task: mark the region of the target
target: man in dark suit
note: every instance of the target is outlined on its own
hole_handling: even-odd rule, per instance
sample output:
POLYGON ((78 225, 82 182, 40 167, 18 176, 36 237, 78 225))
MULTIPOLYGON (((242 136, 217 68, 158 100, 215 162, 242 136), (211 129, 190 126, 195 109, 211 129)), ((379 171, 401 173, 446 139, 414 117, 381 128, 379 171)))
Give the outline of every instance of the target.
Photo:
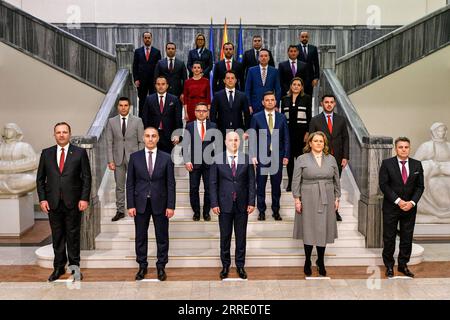
POLYGON ((151 46, 152 42, 152 33, 148 32, 143 32, 143 38, 144 46, 141 47, 135 50, 133 64, 133 76, 135 85, 138 91, 139 105, 139 117, 143 117, 143 111, 142 109, 145 101, 148 94, 154 93, 154 71, 157 63, 161 58, 160 50, 151 46))
POLYGON ((250 147, 249 151, 252 158, 252 162, 257 166, 257 205, 259 212, 258 220, 265 220, 265 212, 267 207, 265 202, 266 194, 266 185, 268 176, 270 176, 272 191, 272 217, 276 220, 283 220, 279 214, 280 206, 282 174, 283 165, 287 165, 290 154, 289 129, 286 118, 283 114, 275 111, 276 105, 275 94, 272 92, 265 92, 263 99, 264 110, 253 115, 250 126, 252 130, 251 134, 256 134, 256 150, 254 145, 255 136, 250 141, 250 147), (266 139, 262 139, 263 135, 266 139))
POLYGON ((310 78, 308 82, 305 79, 305 93, 312 95, 313 87, 316 86, 320 77, 320 70, 317 47, 308 43, 309 39, 309 34, 305 30, 299 34, 300 43, 298 46, 300 52, 299 56, 299 60, 308 64, 308 74, 310 78))
POLYGON ((221 279, 228 278, 229 270, 231 263, 230 249, 233 227, 234 226, 236 247, 235 252, 235 261, 239 277, 243 279, 248 278, 244 267, 245 263, 246 243, 246 235, 248 216, 255 210, 255 174, 253 165, 250 162, 248 156, 243 153, 238 152, 240 142, 239 135, 235 132, 228 132, 225 140, 226 148, 226 152, 219 154, 210 169, 210 181, 211 203, 214 214, 219 215, 221 259, 223 268, 219 275, 221 279))
POLYGON ((294 45, 290 45, 288 49, 288 55, 289 59, 285 61, 280 63, 278 69, 280 76, 280 83, 282 92, 280 96, 286 96, 290 88, 290 84, 291 80, 295 77, 300 77, 304 83, 309 82, 308 69, 307 64, 297 59, 299 54, 298 47, 294 45))
MULTIPOLYGON (((334 112, 336 104, 336 99, 334 95, 326 94, 322 98, 321 105, 324 111, 312 118, 309 127, 309 133, 320 131, 324 132, 328 140, 331 154, 335 157, 338 167, 340 176, 343 168, 347 165, 349 157, 349 137, 345 118, 334 112)), ((342 221, 342 218, 337 210, 336 215, 337 221, 342 221)))
POLYGON ((173 148, 173 146, 179 143, 179 136, 172 136, 172 133, 177 129, 182 129, 183 125, 182 120, 182 108, 179 99, 175 96, 167 92, 168 88, 168 80, 163 76, 158 76, 155 83, 156 93, 148 96, 143 107, 143 122, 145 128, 150 126, 158 129, 159 133, 159 137, 158 148, 170 154, 173 148))
POLYGON ((225 137, 227 130, 233 130, 241 129, 245 131, 249 128, 250 116, 248 106, 248 99, 244 93, 236 89, 236 83, 237 81, 235 72, 231 70, 226 72, 224 80, 225 85, 225 89, 219 91, 215 94, 211 104, 210 117, 211 121, 216 123, 218 128, 223 133, 221 134, 225 137))
POLYGON ((186 169, 189 173, 190 203, 194 212, 193 221, 200 221, 200 203, 199 190, 201 177, 203 180, 204 190, 203 217, 206 222, 211 220, 210 214, 209 177, 209 165, 212 161, 205 161, 203 153, 212 142, 210 134, 207 135, 208 130, 216 128, 216 124, 208 120, 208 107, 206 103, 201 102, 196 105, 195 110, 196 120, 188 123, 183 138, 183 156, 186 169))
POLYGON ((249 109, 251 114, 256 113, 263 110, 262 100, 265 92, 273 91, 276 97, 276 103, 278 104, 281 98, 281 91, 279 73, 277 69, 268 65, 269 59, 269 51, 266 49, 261 49, 259 55, 260 64, 258 66, 252 67, 248 70, 245 89, 246 94, 249 101, 249 109))
MULTIPOLYGON (((250 49, 244 52, 242 63, 244 70, 244 76, 246 77, 249 68, 256 66, 259 64, 259 53, 263 46, 262 36, 258 35, 254 35, 252 39, 252 49, 250 49)), ((275 63, 272 54, 269 50, 267 50, 269 54, 269 60, 268 64, 273 67, 275 67, 275 63)))
POLYGON ((127 201, 128 213, 130 217, 134 217, 136 240, 136 260, 139 265, 139 269, 134 279, 142 281, 147 273, 148 261, 147 263, 148 247, 148 229, 151 216, 154 224, 157 247, 157 276, 160 281, 166 280, 165 267, 168 261, 169 237, 169 220, 174 214, 176 198, 176 184, 174 174, 174 166, 170 154, 164 152, 158 149, 157 145, 159 138, 158 129, 149 127, 144 130, 144 149, 131 154, 128 168, 127 181, 127 201))
POLYGON ((182 95, 184 84, 184 82, 187 78, 187 72, 185 64, 183 61, 175 57, 176 53, 176 45, 172 42, 168 42, 166 45, 166 53, 167 57, 159 61, 156 66, 155 71, 155 79, 161 75, 165 76, 168 80, 169 85, 168 92, 176 96, 182 100, 182 95))
POLYGON ((91 171, 88 156, 86 150, 70 144, 71 130, 70 125, 65 122, 59 122, 54 127, 54 136, 57 144, 42 151, 36 178, 38 196, 41 210, 48 214, 51 229, 54 254, 54 270, 48 279, 51 282, 56 280, 65 273, 65 265, 69 260, 69 266, 80 266, 80 237, 81 213, 87 209, 90 197, 91 187, 91 171))
POLYGON ((230 70, 234 71, 238 82, 236 86, 239 90, 243 90, 244 84, 244 76, 243 65, 238 61, 233 58, 235 49, 233 43, 228 42, 223 45, 223 47, 225 58, 215 64, 213 76, 213 91, 214 93, 223 89, 224 89, 224 80, 226 72, 230 70))
POLYGON ((395 264, 394 255, 397 230, 397 226, 400 225, 400 239, 398 259, 398 271, 409 277, 414 277, 414 274, 408 269, 407 264, 410 259, 416 214, 417 210, 417 204, 424 190, 424 178, 422 165, 420 161, 409 158, 410 150, 410 140, 405 137, 399 137, 395 141, 396 156, 382 161, 379 174, 379 186, 384 195, 383 206, 383 238, 384 246, 382 255, 387 277, 393 277, 394 273, 393 269, 395 264))

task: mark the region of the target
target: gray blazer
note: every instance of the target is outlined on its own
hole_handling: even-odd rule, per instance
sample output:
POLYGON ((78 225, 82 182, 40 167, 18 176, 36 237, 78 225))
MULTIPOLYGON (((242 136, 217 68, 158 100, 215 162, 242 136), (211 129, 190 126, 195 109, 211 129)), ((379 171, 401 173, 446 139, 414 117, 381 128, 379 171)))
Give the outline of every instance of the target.
POLYGON ((122 121, 120 115, 110 118, 108 121, 106 133, 107 146, 108 162, 114 162, 116 166, 120 166, 123 162, 128 163, 129 158, 131 153, 135 152, 144 148, 143 138, 144 130, 142 119, 130 114, 128 119, 125 137, 122 134, 122 121))

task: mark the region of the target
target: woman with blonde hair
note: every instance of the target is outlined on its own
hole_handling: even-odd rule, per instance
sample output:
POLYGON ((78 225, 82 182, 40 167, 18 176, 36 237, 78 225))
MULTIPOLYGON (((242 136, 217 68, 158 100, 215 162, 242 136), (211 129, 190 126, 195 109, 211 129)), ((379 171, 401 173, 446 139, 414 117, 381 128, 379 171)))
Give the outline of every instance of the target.
POLYGON ((335 213, 339 206, 339 200, 341 193, 338 167, 335 158, 329 152, 328 142, 325 134, 320 131, 309 134, 303 155, 299 156, 295 162, 292 186, 292 191, 295 202, 295 216, 293 238, 298 239, 303 239, 305 255, 304 274, 309 277, 312 273, 311 264, 311 257, 313 246, 316 246, 317 254, 318 258, 316 262, 320 276, 326 276, 326 271, 324 261, 325 248, 328 243, 333 243, 337 236, 337 225, 335 213))
POLYGON ((291 150, 290 157, 287 167, 288 179, 288 184, 286 191, 291 191, 292 179, 295 159, 303 153, 303 148, 308 138, 309 126, 312 116, 312 100, 311 96, 304 93, 304 83, 302 79, 298 77, 295 77, 291 80, 288 95, 282 98, 279 111, 285 115, 288 123, 291 150))
POLYGON ((194 62, 199 61, 201 64, 203 75, 201 75, 209 80, 209 74, 213 67, 213 55, 211 51, 206 47, 206 36, 202 33, 198 33, 195 38, 195 48, 189 51, 188 56, 187 69, 188 67, 189 77, 192 77, 193 75, 192 69, 194 62))

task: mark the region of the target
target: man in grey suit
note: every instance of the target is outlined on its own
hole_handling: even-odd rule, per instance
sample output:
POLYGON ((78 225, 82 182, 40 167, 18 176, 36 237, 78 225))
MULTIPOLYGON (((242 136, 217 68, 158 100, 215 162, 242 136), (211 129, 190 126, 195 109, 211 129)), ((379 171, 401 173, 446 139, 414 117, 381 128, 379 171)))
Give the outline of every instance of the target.
POLYGON ((107 126, 106 136, 107 142, 108 168, 114 172, 116 187, 116 204, 117 210, 116 215, 111 219, 114 221, 124 218, 125 204, 125 191, 126 175, 130 154, 135 152, 144 148, 143 138, 144 130, 142 119, 130 114, 130 105, 128 97, 120 97, 118 104, 118 115, 109 119, 107 126))

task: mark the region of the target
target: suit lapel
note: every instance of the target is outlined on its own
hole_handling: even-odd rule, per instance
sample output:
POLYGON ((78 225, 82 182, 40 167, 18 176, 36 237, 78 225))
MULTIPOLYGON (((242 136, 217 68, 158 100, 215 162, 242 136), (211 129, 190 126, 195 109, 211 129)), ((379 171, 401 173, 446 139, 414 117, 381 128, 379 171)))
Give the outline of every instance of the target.
MULTIPOLYGON (((72 144, 69 144, 69 146, 65 160, 64 164, 63 173, 68 169, 66 168, 70 165, 73 155, 73 148, 72 144)), ((59 171, 59 168, 58 169, 59 171)))
MULTIPOLYGON (((328 133, 331 137, 332 135, 332 133, 330 133, 327 122, 325 113, 323 111, 321 114, 321 119, 322 117, 321 122, 323 127, 323 131, 329 132, 328 133)), ((332 122, 335 120, 334 116, 332 122)), ((333 126, 334 128, 334 124, 333 122, 333 126)))
POLYGON ((54 165, 54 167, 58 174, 60 173, 59 170, 57 156, 57 145, 55 145, 51 150, 50 156, 54 165))
POLYGON ((403 179, 401 174, 401 170, 399 165, 397 157, 393 157, 392 159, 392 163, 394 170, 395 173, 397 177, 398 181, 401 181, 399 182, 403 183, 403 179))
MULTIPOLYGON (((151 178, 149 174, 148 169, 146 158, 147 156, 145 147, 141 152, 140 159, 141 157, 141 163, 143 164, 144 168, 144 169, 147 173, 147 178, 151 180, 151 178)), ((154 166, 155 169, 156 165, 156 163, 154 166)), ((154 169, 153 172, 155 171, 154 169)))

